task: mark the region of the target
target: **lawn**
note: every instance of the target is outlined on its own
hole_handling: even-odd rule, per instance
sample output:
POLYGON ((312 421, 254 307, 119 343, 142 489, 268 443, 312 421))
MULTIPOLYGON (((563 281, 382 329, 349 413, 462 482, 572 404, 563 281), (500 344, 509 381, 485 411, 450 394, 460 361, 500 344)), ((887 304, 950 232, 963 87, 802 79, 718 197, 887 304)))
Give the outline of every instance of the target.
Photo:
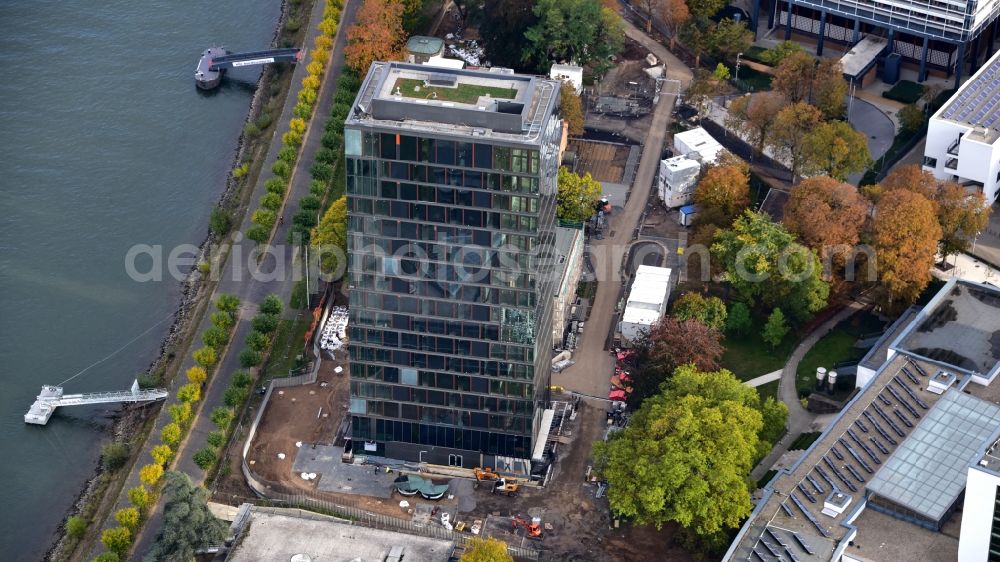
POLYGON ((882 94, 883 97, 906 104, 912 104, 917 102, 923 95, 925 91, 925 87, 918 83, 906 80, 899 80, 893 87, 882 94))
POLYGON ((807 432, 805 433, 801 433, 788 447, 789 450, 805 450, 822 435, 822 432, 807 432))
POLYGON ((876 334, 884 328, 884 324, 875 316, 867 312, 861 312, 843 321, 817 342, 815 346, 807 352, 798 366, 796 376, 796 386, 800 394, 810 392, 815 389, 815 374, 817 367, 824 367, 829 370, 839 363, 859 361, 868 350, 854 347, 859 338, 876 334))
POLYGON ((772 397, 778 400, 778 391, 779 381, 773 381, 756 387, 762 401, 766 400, 768 397, 772 397))
POLYGON ((434 99, 441 101, 446 101, 470 104, 477 102, 481 96, 489 95, 494 98, 509 99, 514 99, 517 93, 516 89, 486 86, 475 84, 459 84, 456 88, 448 87, 426 86, 422 79, 398 78, 392 90, 393 94, 398 88, 402 96, 411 98, 434 99))
POLYGON ((749 335, 742 337, 730 335, 722 342, 726 350, 721 359, 721 366, 733 372, 737 378, 743 381, 749 380, 782 368, 796 343, 793 333, 788 334, 784 341, 774 350, 760 338, 760 334, 764 320, 755 320, 755 324, 751 327, 749 335))
POLYGON ((771 90, 771 83, 773 79, 772 75, 762 72, 756 70, 747 66, 741 66, 738 77, 737 86, 744 91, 753 92, 771 90))
POLYGON ((303 353, 304 345, 304 337, 312 321, 312 316, 303 313, 293 320, 281 320, 275 333, 273 347, 265 371, 265 379, 288 376, 289 371, 298 366, 296 358, 303 353))

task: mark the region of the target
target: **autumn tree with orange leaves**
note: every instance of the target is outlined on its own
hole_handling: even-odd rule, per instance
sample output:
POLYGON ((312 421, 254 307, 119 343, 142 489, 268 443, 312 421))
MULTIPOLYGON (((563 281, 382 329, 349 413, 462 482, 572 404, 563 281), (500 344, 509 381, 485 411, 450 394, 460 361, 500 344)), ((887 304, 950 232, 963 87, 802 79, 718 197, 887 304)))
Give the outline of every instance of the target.
POLYGON ((685 0, 663 0, 660 4, 660 15, 670 34, 670 50, 674 49, 678 33, 682 27, 690 21, 691 17, 691 13, 685 0))
POLYGON ((965 188, 954 182, 947 182, 940 186, 936 194, 935 200, 937 204, 938 220, 942 230, 942 236, 938 247, 945 261, 949 256, 966 250, 969 245, 969 238, 986 228, 989 219, 990 207, 986 206, 983 194, 978 191, 971 193, 965 188))
POLYGON ((347 65, 361 75, 366 74, 373 61, 390 61, 402 59, 404 43, 407 37, 404 31, 402 20, 405 6, 398 0, 365 0, 357 13, 356 23, 348 29, 348 44, 345 50, 345 58, 347 65))
POLYGON ((745 209, 749 206, 749 168, 744 164, 733 163, 726 165, 720 165, 709 168, 697 185, 694 194, 694 200, 706 216, 711 218, 711 222, 720 226, 728 226, 745 209))
POLYGON ((938 243, 942 236, 941 228, 938 222, 935 204, 919 193, 903 189, 896 189, 883 192, 876 207, 873 227, 872 242, 876 253, 880 290, 879 299, 886 309, 898 310, 913 303, 930 281, 930 270, 933 265, 938 243))
POLYGON ((789 103, 781 94, 774 92, 761 92, 750 96, 743 96, 732 100, 726 125, 740 134, 759 153, 763 153, 764 148, 770 141, 776 116, 789 103))

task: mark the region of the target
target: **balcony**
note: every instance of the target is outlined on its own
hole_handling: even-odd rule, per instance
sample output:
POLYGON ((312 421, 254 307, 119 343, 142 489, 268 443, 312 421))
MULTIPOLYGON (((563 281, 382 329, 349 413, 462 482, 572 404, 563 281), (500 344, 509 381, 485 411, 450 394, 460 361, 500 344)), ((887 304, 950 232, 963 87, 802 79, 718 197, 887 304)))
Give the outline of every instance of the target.
POLYGON ((955 141, 948 147, 947 151, 948 155, 957 156, 959 155, 958 149, 959 150, 960 137, 955 139, 955 141))
POLYGON ((951 158, 947 159, 944 165, 945 168, 953 170, 957 170, 958 162, 958 158, 951 158))

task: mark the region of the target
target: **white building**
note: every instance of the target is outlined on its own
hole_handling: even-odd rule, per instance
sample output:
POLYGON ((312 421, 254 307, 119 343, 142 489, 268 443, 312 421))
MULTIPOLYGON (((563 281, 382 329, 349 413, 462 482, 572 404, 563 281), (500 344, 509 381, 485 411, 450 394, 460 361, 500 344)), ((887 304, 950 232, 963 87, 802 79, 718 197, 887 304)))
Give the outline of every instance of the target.
POLYGON ((1000 98, 1000 50, 979 71, 956 92, 948 102, 933 115, 929 122, 923 168, 934 173, 938 179, 955 181, 982 192, 989 204, 995 202, 1000 186, 1000 98))
POLYGON ((720 154, 724 149, 704 128, 698 127, 693 129, 675 134, 674 137, 674 144, 675 152, 679 155, 685 156, 698 161, 704 164, 714 164, 717 160, 720 154))
POLYGON ((553 64, 550 69, 550 78, 562 81, 568 81, 575 91, 577 95, 581 94, 583 86, 583 68, 575 65, 557 64, 553 64))
POLYGON ((620 332, 623 338, 628 341, 633 341, 646 331, 662 317, 665 312, 669 297, 671 269, 644 265, 640 265, 637 269, 622 317, 620 332))
POLYGON ((668 208, 675 208, 691 203, 701 168, 701 163, 686 156, 676 156, 661 161, 658 178, 658 194, 664 205, 668 208))

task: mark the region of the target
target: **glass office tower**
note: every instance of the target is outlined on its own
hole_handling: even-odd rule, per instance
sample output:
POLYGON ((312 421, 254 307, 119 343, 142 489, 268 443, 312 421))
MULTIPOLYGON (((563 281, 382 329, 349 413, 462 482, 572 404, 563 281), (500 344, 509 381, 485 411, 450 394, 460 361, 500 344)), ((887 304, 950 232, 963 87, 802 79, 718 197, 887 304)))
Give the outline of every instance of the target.
POLYGON ((497 458, 530 459, 541 411, 548 401, 554 280, 552 259, 561 122, 555 114, 559 92, 559 82, 515 74, 450 69, 399 63, 373 63, 345 125, 348 209, 350 397, 351 431, 356 450, 397 459, 461 466, 493 466, 497 458))

